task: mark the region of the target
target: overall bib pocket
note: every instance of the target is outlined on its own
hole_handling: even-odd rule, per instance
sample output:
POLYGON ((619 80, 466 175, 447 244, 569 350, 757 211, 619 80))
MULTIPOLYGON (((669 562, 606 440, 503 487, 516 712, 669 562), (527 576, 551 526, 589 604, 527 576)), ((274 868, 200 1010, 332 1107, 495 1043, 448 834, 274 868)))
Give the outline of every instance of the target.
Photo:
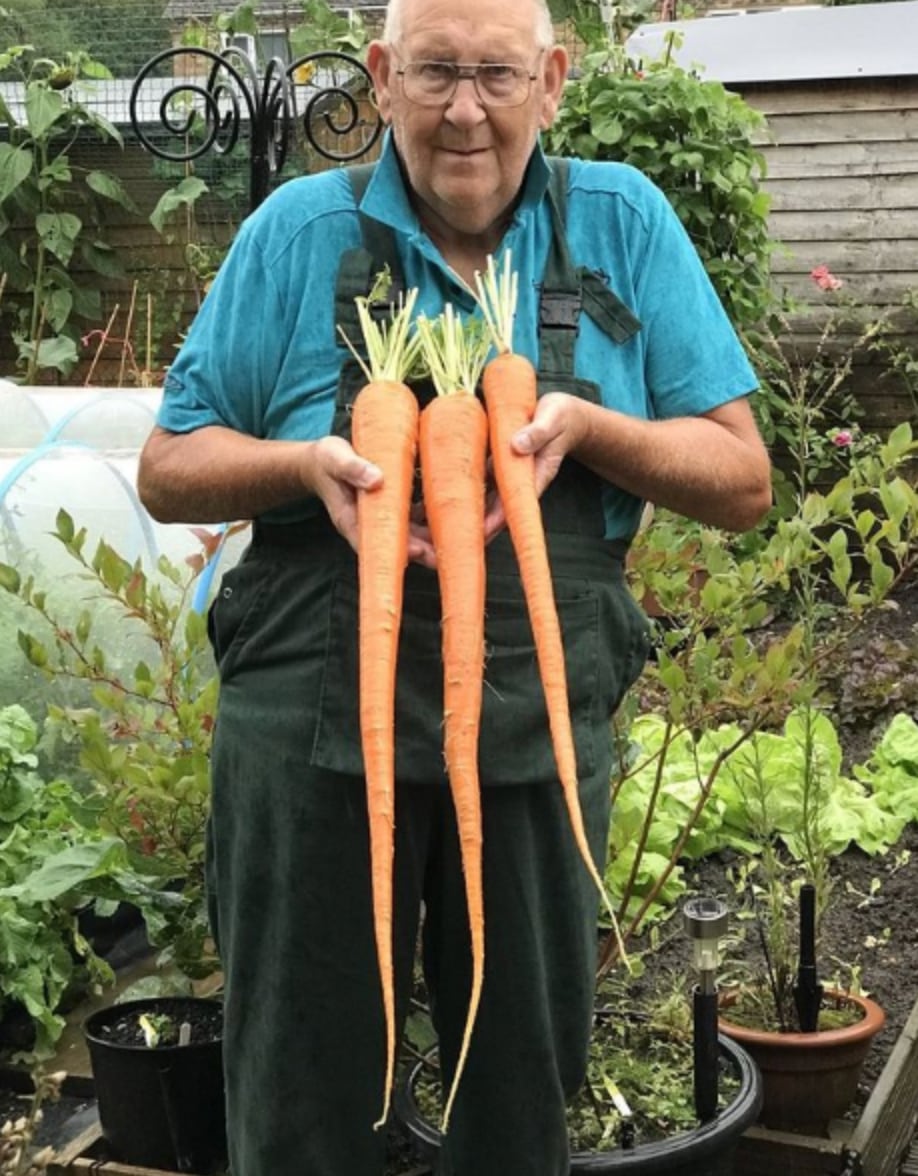
MULTIPOLYGON (((438 781, 443 775, 443 754, 440 739, 442 716, 442 666, 440 658, 440 603, 434 585, 432 591, 405 598, 399 644, 396 698, 396 777, 414 782, 438 781)), ((348 775, 363 775, 364 771, 360 741, 358 632, 359 628, 358 588, 351 575, 341 574, 335 580, 330 607, 326 651, 311 764, 348 775)))
MULTIPOLYGON (((557 779, 545 705, 529 620, 519 584, 508 577, 505 584, 495 583, 488 600, 485 630, 485 677, 479 755, 482 785, 550 783, 557 779)), ((440 599, 432 584, 432 591, 406 593, 400 642, 396 694, 396 777, 412 783, 438 782, 444 778, 440 599)), ((356 584, 342 575, 336 582, 330 616, 327 651, 312 763, 336 772, 363 775, 359 730, 359 682, 357 643, 358 605, 356 584)), ((605 720, 598 732, 596 719, 601 710, 599 662, 599 605, 594 592, 577 580, 571 594, 556 601, 566 645, 570 702, 579 772, 583 776, 594 770, 596 734, 607 738, 605 720)))
MULTIPOLYGON (((480 768, 483 782, 506 783, 545 783, 557 781, 557 769, 553 753, 546 705, 528 612, 520 591, 520 597, 490 599, 486 621, 485 681, 480 743, 480 768)), ((595 594, 585 587, 572 596, 555 596, 564 643, 569 705, 579 778, 591 775, 596 764, 595 721, 599 698, 599 607, 595 594)))

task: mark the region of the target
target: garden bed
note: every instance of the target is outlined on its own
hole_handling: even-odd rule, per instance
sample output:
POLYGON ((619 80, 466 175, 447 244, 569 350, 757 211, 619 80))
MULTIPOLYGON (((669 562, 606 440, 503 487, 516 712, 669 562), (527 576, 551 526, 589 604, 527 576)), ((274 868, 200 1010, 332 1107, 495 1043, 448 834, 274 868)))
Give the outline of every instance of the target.
MULTIPOLYGON (((918 1117, 918 926, 914 917, 918 888, 918 826, 908 825, 899 843, 885 856, 874 858, 852 848, 832 860, 835 891, 824 925, 819 977, 827 983, 856 971, 862 986, 883 1006, 888 1021, 868 1055, 857 1100, 846 1118, 833 1124, 827 1139, 751 1128, 744 1136, 735 1171, 750 1176, 898 1176, 914 1134, 918 1117)), ((896 607, 880 612, 857 639, 840 677, 850 665, 854 671, 839 696, 847 700, 839 726, 848 762, 861 762, 887 722, 897 711, 916 715, 915 668, 918 664, 918 583, 897 593, 896 607), (894 645, 912 652, 898 657, 899 674, 884 670, 887 649, 894 645)), ((55 1175, 94 1172, 111 1176, 157 1176, 137 1167, 125 1167, 105 1158, 97 1124, 92 1124, 62 1147, 55 1175)), ((728 876, 738 859, 726 852, 687 867, 686 879, 692 892, 722 897, 733 910, 739 905, 728 876)), ((677 918, 662 928, 663 947, 653 956, 652 969, 689 970, 690 953, 677 918)), ((426 1176, 429 1169, 412 1155, 401 1135, 393 1131, 386 1176, 426 1176)), ((57 1062, 68 1068, 63 1055, 57 1062)))

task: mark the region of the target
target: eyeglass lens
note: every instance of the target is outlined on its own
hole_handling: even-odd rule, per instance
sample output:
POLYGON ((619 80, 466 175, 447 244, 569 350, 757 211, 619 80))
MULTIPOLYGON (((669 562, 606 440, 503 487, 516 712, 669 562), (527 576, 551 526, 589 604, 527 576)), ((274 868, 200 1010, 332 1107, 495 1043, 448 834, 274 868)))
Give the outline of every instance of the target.
POLYGON ((438 105, 451 100, 462 78, 472 78, 481 103, 493 105, 517 105, 525 101, 529 93, 532 75, 522 67, 499 63, 484 63, 472 66, 462 66, 448 62, 422 61, 406 64, 400 72, 403 78, 406 97, 420 104, 438 105))

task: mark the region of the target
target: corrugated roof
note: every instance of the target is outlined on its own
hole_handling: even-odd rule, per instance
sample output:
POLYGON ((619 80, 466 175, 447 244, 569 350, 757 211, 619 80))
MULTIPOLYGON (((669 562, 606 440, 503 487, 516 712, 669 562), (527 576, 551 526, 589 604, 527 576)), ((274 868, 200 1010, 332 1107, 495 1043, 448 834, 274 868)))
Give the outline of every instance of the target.
POLYGON ((663 56, 668 36, 675 31, 682 36, 682 45, 673 51, 673 59, 684 68, 698 67, 705 78, 726 83, 746 83, 905 76, 918 76, 918 0, 898 0, 894 2, 831 7, 755 10, 668 23, 644 24, 628 39, 627 48, 632 57, 648 60, 663 56))

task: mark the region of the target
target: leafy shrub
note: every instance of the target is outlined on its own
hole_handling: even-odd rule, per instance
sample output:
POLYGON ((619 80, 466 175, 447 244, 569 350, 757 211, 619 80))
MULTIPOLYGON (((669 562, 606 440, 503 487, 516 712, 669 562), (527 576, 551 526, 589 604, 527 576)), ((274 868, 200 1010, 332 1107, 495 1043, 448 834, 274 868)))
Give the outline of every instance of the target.
POLYGON ((734 324, 750 328, 758 324, 774 304, 769 277, 770 242, 767 224, 769 198, 760 186, 765 169, 764 158, 753 142, 764 128, 764 117, 717 82, 705 81, 667 61, 653 62, 638 70, 618 46, 590 52, 583 60, 580 76, 567 82, 556 122, 544 137, 548 151, 558 154, 631 163, 664 190, 691 237, 734 324))
POLYGON ((75 620, 64 619, 32 576, 24 579, 11 566, 0 564, 0 586, 23 602, 42 627, 41 635, 20 628, 17 640, 29 663, 54 683, 65 687, 75 681, 90 689, 90 705, 50 705, 48 731, 76 749, 78 777, 84 794, 78 815, 85 827, 117 840, 125 850, 124 867, 105 896, 130 901, 143 911, 151 941, 162 949, 161 964, 175 966, 190 978, 206 976, 218 966, 208 934, 204 887, 204 843, 209 800, 209 754, 217 687, 203 616, 187 608, 192 578, 161 558, 153 576, 138 562, 132 565, 103 540, 90 560, 84 553, 86 535, 63 509, 58 515, 55 534, 92 590, 92 607, 84 606, 75 620), (141 636, 153 654, 121 667, 120 648, 141 636), (99 632, 100 602, 115 610, 115 624, 109 612, 105 634, 99 632))
POLYGON ((65 1023, 59 1009, 81 965, 94 982, 111 978, 111 972, 78 931, 77 912, 92 893, 96 882, 124 864, 123 847, 118 839, 86 830, 75 817, 82 798, 67 781, 45 782, 37 771, 38 727, 22 707, 15 705, 0 709, 0 1016, 22 1007, 34 1025, 34 1055, 48 1055, 65 1023))

